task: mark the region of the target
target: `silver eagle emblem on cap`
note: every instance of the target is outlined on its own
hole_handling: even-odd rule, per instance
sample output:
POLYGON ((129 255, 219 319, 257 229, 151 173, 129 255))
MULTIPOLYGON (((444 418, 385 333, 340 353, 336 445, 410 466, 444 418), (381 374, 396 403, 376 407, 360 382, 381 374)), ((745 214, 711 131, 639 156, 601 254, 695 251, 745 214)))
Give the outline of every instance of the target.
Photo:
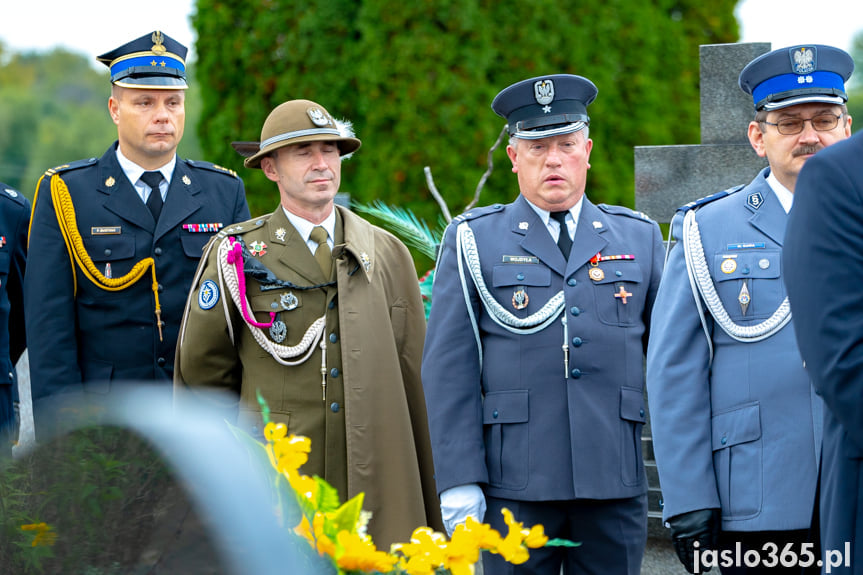
POLYGON ((534 95, 537 102, 541 105, 546 105, 551 103, 554 99, 555 92, 554 91, 554 84, 552 80, 541 80, 534 83, 534 95))
POLYGON ((799 75, 812 73, 816 68, 816 64, 815 49, 811 47, 800 47, 802 48, 792 50, 792 69, 794 73, 799 75))

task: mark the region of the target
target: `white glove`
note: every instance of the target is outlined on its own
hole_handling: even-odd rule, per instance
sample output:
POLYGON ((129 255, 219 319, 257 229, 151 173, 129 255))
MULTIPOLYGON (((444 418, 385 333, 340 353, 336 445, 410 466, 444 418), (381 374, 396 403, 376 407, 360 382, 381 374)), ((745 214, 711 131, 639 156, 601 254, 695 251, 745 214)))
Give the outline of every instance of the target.
POLYGON ((448 536, 452 536, 457 525, 465 522, 467 517, 471 516, 479 522, 483 521, 486 510, 486 501, 481 488, 476 484, 465 484, 445 490, 440 495, 442 517, 448 536))

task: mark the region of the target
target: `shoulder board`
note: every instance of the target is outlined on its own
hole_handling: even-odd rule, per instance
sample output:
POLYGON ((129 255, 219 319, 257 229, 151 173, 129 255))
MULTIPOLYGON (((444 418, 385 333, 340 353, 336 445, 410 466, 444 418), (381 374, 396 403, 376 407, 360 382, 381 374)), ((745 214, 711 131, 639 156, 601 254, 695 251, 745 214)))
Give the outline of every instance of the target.
POLYGON ((80 160, 67 164, 56 166, 45 171, 44 175, 49 177, 57 173, 61 173, 88 166, 95 164, 99 160, 95 157, 91 157, 91 158, 80 160))
POLYGON ((218 232, 218 237, 223 237, 241 235, 259 228, 267 222, 271 216, 271 213, 245 221, 229 225, 218 232))
POLYGON ((232 170, 209 162, 186 159, 184 161, 189 165, 196 168, 200 168, 231 176, 235 178, 239 178, 236 172, 232 170))
POLYGON ((704 197, 684 205, 678 208, 677 211, 686 211, 697 208, 714 201, 722 198, 739 191, 745 187, 745 185, 739 185, 727 189, 704 197))
POLYGON ((488 206, 474 208, 467 212, 465 212, 453 218, 453 223, 459 223, 459 222, 472 220, 483 216, 503 210, 504 205, 499 203, 488 206))
POLYGON ((629 217, 634 219, 648 222, 652 222, 652 219, 642 212, 633 210, 624 206, 612 205, 601 203, 596 206, 606 213, 613 215, 620 215, 629 217))
POLYGON ((0 183, 0 196, 20 205, 25 205, 25 197, 19 192, 13 188, 9 187, 2 183, 0 183))

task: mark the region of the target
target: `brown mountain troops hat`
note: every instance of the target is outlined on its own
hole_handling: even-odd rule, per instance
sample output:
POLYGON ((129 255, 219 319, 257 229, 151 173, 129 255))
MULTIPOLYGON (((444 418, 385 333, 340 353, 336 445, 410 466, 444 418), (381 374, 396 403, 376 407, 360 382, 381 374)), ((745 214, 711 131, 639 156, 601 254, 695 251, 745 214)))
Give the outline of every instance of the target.
MULTIPOLYGON (((361 141, 353 136, 351 130, 345 130, 349 135, 345 134, 341 128, 345 126, 336 122, 325 108, 314 102, 307 100, 291 100, 276 107, 268 116, 264 123, 261 133, 261 141, 258 145, 258 151, 244 160, 244 165, 248 168, 260 168, 261 159, 276 149, 289 145, 314 141, 331 141, 337 144, 342 156, 355 152, 361 145, 361 141)), ((243 144, 248 147, 249 142, 241 143, 233 143, 236 150, 245 156, 237 144, 243 144)))

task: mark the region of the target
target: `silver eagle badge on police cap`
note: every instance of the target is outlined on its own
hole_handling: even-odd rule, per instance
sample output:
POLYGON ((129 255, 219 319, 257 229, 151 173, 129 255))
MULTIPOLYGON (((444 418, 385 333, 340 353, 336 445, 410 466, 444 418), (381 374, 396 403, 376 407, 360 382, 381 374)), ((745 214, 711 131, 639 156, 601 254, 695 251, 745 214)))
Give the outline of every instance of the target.
POLYGON ((812 73, 817 67, 815 47, 799 47, 791 50, 791 62, 793 73, 800 75, 812 73))
POLYGON ((534 83, 534 95, 538 104, 543 105, 550 104, 554 99, 555 92, 554 89, 554 84, 552 80, 540 80, 534 83))

